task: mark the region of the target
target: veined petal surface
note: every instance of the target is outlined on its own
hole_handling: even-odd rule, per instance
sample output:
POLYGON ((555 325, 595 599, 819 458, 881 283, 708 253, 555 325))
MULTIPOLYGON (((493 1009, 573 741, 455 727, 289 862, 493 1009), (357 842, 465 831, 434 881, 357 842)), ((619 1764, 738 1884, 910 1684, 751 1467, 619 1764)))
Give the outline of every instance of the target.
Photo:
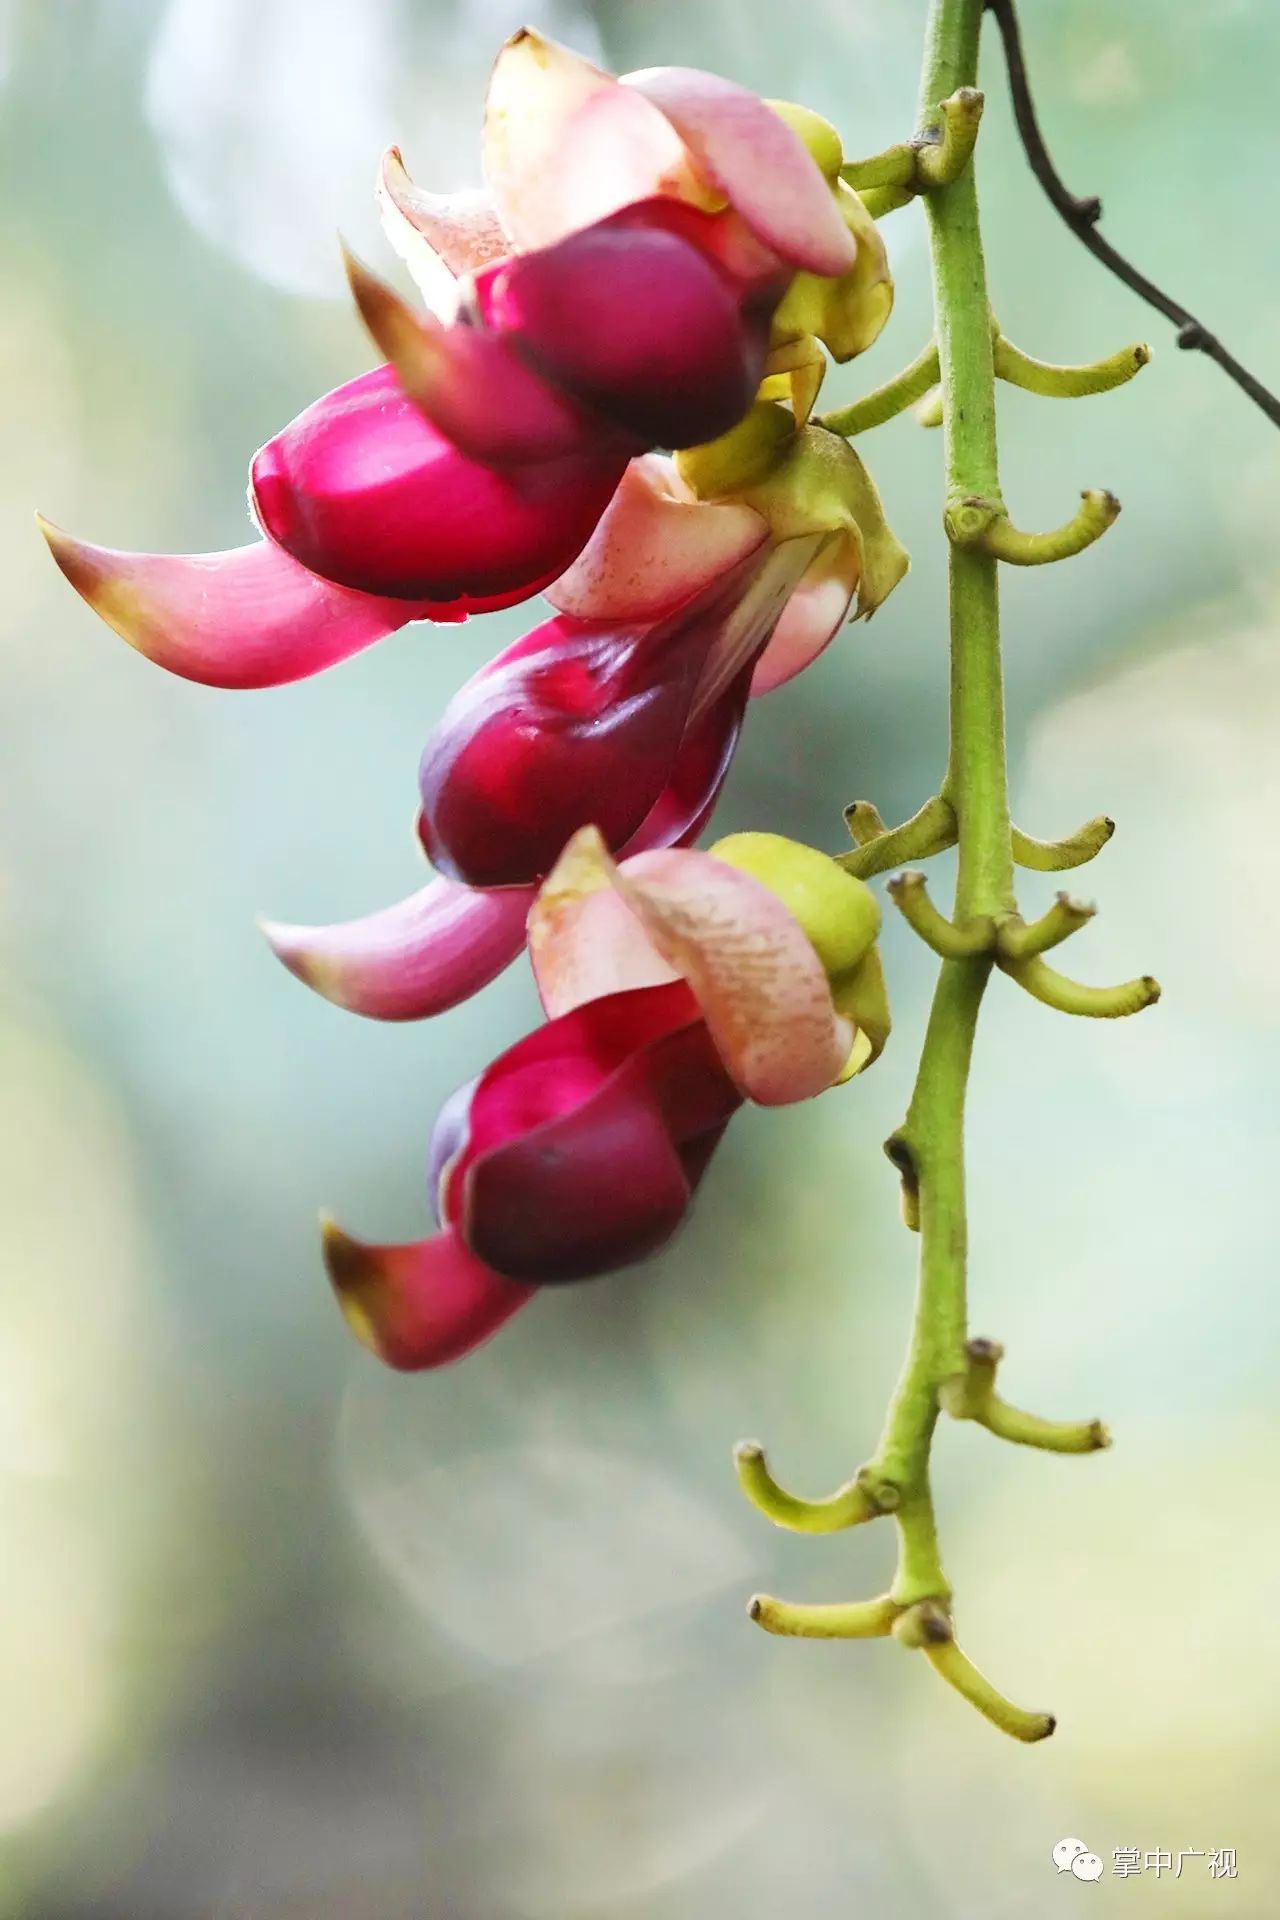
POLYGON ((384 154, 377 173, 376 194, 385 233, 420 290, 429 310, 445 322, 453 318, 458 304, 458 278, 504 256, 511 248, 489 193, 480 189, 439 196, 417 187, 406 170, 399 148, 393 146, 384 154))
POLYGON ((655 104, 677 132, 702 173, 762 242, 795 267, 830 276, 843 274, 855 264, 856 244, 838 210, 829 185, 800 139, 773 109, 753 93, 717 75, 690 68, 656 67, 624 75, 621 82, 655 104))

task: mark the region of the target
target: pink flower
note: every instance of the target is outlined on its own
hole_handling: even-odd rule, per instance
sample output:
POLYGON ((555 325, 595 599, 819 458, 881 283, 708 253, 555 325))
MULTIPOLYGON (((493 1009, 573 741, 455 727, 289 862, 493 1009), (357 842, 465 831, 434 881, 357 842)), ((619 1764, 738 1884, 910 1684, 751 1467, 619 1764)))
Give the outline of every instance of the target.
POLYGON ((670 463, 654 457, 635 463, 585 559, 551 591, 563 610, 483 667, 456 695, 427 742, 420 773, 424 843, 434 866, 454 879, 484 887, 534 884, 547 872, 577 827, 594 822, 611 848, 620 849, 640 830, 668 784, 684 744, 723 701, 740 717, 748 694, 752 667, 821 541, 815 535, 774 543, 762 518, 741 504, 699 504, 679 497, 670 463), (669 525, 686 521, 706 531, 678 557, 669 541, 669 525))
MULTIPOLYGON (((54 557, 73 586, 122 637, 157 663, 188 678, 227 688, 272 685, 316 673, 415 619, 454 621, 526 599, 556 579, 582 548, 618 484, 635 444, 601 428, 567 451, 549 423, 547 456, 504 462, 472 456, 427 418, 421 404, 407 396, 390 366, 363 375, 316 402, 263 448, 252 462, 250 504, 266 539, 229 552, 195 556, 131 554, 93 546, 45 523, 54 557)), ((492 368, 485 404, 503 407, 505 367, 492 368)), ((445 382, 463 355, 451 351, 441 365, 445 382)), ((547 413, 554 416, 556 395, 547 392, 547 413)))
POLYGON ((773 1106, 811 1097, 874 1059, 889 1027, 874 945, 879 916, 870 892, 822 856, 769 836, 736 836, 716 854, 654 850, 614 864, 597 830, 576 834, 538 897, 529 922, 530 953, 550 1022, 510 1049, 444 1107, 433 1136, 429 1167, 441 1231, 422 1243, 392 1247, 361 1244, 333 1227, 326 1229, 326 1261, 343 1310, 360 1339, 391 1366, 414 1369, 444 1364, 478 1344, 544 1285, 589 1278, 645 1259, 665 1245, 682 1221, 728 1121, 744 1099, 773 1106))
POLYGON ((857 253, 821 173, 793 131, 755 96, 710 76, 670 69, 616 81, 549 42, 518 34, 498 58, 486 115, 484 155, 492 196, 434 199, 412 188, 394 152, 383 163, 379 192, 392 236, 444 318, 414 315, 360 268, 352 275, 362 310, 392 364, 361 376, 316 402, 264 447, 253 460, 249 501, 266 541, 218 555, 138 555, 93 546, 45 524, 55 558, 77 590, 128 641, 172 671, 216 686, 276 684, 323 669, 413 619, 451 620, 517 602, 548 586, 580 553, 633 454, 652 444, 691 445, 721 433, 746 411, 764 373, 770 321, 795 268, 840 275, 857 253))
POLYGON ((541 248, 635 203, 660 195, 697 208, 732 211, 734 233, 725 222, 725 249, 736 246, 742 275, 750 259, 766 271, 777 262, 831 277, 853 266, 857 250, 821 173, 801 141, 778 113, 747 90, 711 74, 684 68, 651 68, 615 80, 575 54, 528 29, 509 39, 495 64, 487 101, 483 148, 485 173, 499 224, 517 249, 541 248))
POLYGON ((625 853, 691 842, 702 830, 727 772, 747 700, 781 641, 792 672, 824 645, 854 589, 846 578, 835 605, 810 583, 827 541, 842 556, 852 536, 815 531, 774 543, 763 516, 741 502, 691 500, 667 460, 651 454, 634 462, 581 557, 549 592, 561 612, 481 669, 448 707, 424 754, 422 839, 439 876, 404 901, 361 919, 319 928, 267 923, 263 929, 276 954, 304 983, 345 1008, 382 1019, 415 1019, 439 1013, 479 990, 518 955, 534 887, 578 827, 595 823, 612 849, 625 853))

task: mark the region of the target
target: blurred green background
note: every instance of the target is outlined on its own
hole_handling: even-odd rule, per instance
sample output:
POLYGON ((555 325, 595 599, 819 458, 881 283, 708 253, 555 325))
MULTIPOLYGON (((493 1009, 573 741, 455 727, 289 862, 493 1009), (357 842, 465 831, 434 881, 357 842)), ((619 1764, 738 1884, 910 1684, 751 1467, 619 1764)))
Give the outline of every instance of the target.
MULTIPOLYGON (((1058 1737, 1033 1751, 1005 1742, 896 1647, 774 1643, 744 1620, 750 1590, 849 1598, 885 1583, 892 1541, 875 1527, 823 1542, 774 1535, 735 1492, 730 1444, 758 1434, 787 1482, 814 1493, 842 1480, 871 1447, 906 1334, 914 1263, 880 1145, 906 1101, 934 964, 896 924, 885 936, 898 1031, 875 1074, 807 1108, 739 1120, 679 1246, 647 1270, 545 1299, 453 1371, 397 1379, 353 1346, 331 1305, 316 1251, 316 1205, 373 1238, 424 1231, 424 1144, 436 1105, 535 1017, 523 967, 440 1022, 389 1030, 339 1013, 292 982, 256 938, 253 912, 318 921, 367 911, 420 884, 410 832, 417 748, 450 690, 531 615, 407 632, 309 685, 222 695, 166 678, 109 636, 57 577, 29 521, 33 504, 105 543, 191 551, 239 543, 247 456, 305 402, 371 362, 343 292, 334 231, 389 270, 368 194, 377 153, 394 138, 425 185, 473 181, 485 67, 521 8, 493 0, 0 0, 5 284, 0 323, 4 425, 0 1168, 5 1272, 0 1357, 0 1912, 26 1920, 753 1920, 995 1920, 1068 1911, 1260 1917, 1280 1911, 1274 1756, 1279 1678, 1275 1269, 1280 438, 1226 383, 1089 260, 1049 213, 1018 157, 993 41, 979 166, 994 300, 1007 332, 1034 354, 1086 360, 1149 336, 1156 360, 1130 389, 1077 404, 1002 393, 1005 490, 1020 525, 1055 525, 1087 484, 1113 487, 1126 512, 1104 545, 1061 570, 1005 575, 1012 768, 1020 823, 1052 836, 1105 809, 1120 832, 1081 885, 1104 909, 1069 963, 1095 981, 1155 970, 1165 1001, 1131 1025, 1068 1024, 996 982, 978 1049, 972 1123, 974 1329, 1006 1341, 1009 1395, 1052 1415, 1106 1414, 1116 1449, 1086 1461, 1023 1455, 968 1427, 942 1430, 936 1467, 946 1549, 968 1650, 1020 1700, 1059 1711, 1058 1737), (1239 1879, 1112 1874, 1114 1848, 1238 1850, 1239 1879), (1081 1836, 1109 1869, 1088 1893, 1048 1857, 1063 1835, 1081 1836)), ((1275 99, 1280 10, 1262 0, 1037 0, 1025 25, 1042 112, 1069 183, 1104 195, 1108 232, 1278 383, 1275 99)), ((841 845, 840 805, 866 795, 896 818, 930 792, 943 755, 945 676, 939 441, 906 417, 863 445, 915 569, 882 613, 754 715, 719 819, 841 845)), ((924 1, 553 0, 536 23, 614 66, 699 63, 825 111, 859 154, 898 138, 912 122, 924 1)), ((900 295, 883 341, 829 388, 850 398, 916 354, 928 329, 923 221, 910 209, 887 221, 900 295)), ((1038 912, 1053 883, 1027 875, 1023 901, 1038 912)))

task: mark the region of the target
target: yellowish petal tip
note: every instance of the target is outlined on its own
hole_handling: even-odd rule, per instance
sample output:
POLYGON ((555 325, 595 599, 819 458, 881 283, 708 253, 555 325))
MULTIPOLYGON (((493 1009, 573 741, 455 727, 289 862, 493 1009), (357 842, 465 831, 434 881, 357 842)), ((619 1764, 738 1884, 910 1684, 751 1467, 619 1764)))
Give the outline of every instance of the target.
MULTIPOLYGON (((102 588, 110 581, 103 564, 103 550, 79 539, 37 511, 35 516, 37 525, 58 567, 68 581, 83 598, 115 626, 117 613, 123 620, 130 610, 127 606, 108 608, 101 603, 103 599, 102 588)), ((120 627, 125 637, 135 644, 126 628, 120 627)))
POLYGON ((344 1230, 326 1209, 321 1209, 318 1215, 325 1265, 334 1286, 340 1293, 357 1285, 364 1276, 366 1267, 365 1248, 344 1230))
POLYGON ((581 896, 596 892, 608 884, 613 866, 612 858, 601 832, 593 823, 578 829, 566 843, 554 865, 544 881, 541 891, 543 896, 550 899, 581 896))

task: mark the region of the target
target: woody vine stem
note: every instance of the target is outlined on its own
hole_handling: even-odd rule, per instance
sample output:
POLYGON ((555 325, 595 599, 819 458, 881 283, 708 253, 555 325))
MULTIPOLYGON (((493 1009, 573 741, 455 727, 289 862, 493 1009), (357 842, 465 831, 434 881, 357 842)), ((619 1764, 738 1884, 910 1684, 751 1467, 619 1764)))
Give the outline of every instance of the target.
POLYGON ((1012 825, 1009 808, 997 575, 1001 563, 1038 564, 1068 557, 1099 538, 1120 511, 1112 495, 1094 491, 1065 526, 1049 534, 1023 534, 1009 522, 997 476, 996 376, 1058 396, 1101 391, 1138 371, 1149 356, 1136 346, 1090 368, 1047 368, 1004 342, 990 317, 972 156, 983 102, 975 87, 984 0, 933 0, 926 44, 918 132, 911 141, 843 171, 878 213, 918 195, 924 200, 931 240, 937 342, 894 382, 820 423, 843 435, 861 431, 903 410, 937 379, 945 434, 945 526, 949 544, 951 683, 950 754, 940 791, 904 826, 888 831, 870 803, 859 802, 847 816, 857 848, 840 862, 863 877, 958 844, 958 881, 950 920, 931 903, 921 873, 903 872, 889 886, 896 905, 942 961, 912 1100, 886 1150, 902 1176, 905 1219, 921 1236, 918 1296, 907 1358, 875 1454, 850 1483, 825 1501, 802 1501, 779 1487, 756 1443, 738 1448, 738 1472, 746 1493, 773 1521, 796 1530, 821 1534, 892 1514, 900 1541, 897 1570, 889 1591, 873 1600, 809 1606, 757 1595, 751 1616, 772 1633, 827 1638, 890 1636, 925 1655, 934 1669, 1002 1730, 1028 1742, 1053 1732, 1053 1716, 1016 1707, 985 1678, 958 1647, 938 1539, 930 1477, 931 1442, 941 1413, 978 1422, 1000 1439, 1061 1452, 1085 1453, 1108 1445, 1101 1422, 1049 1422, 1007 1404, 994 1390, 999 1346, 967 1336, 964 1134, 966 1091, 979 1012, 992 974, 997 970, 1058 1011, 1104 1018, 1136 1012, 1159 997, 1155 981, 1145 977, 1116 988, 1084 987, 1052 969, 1041 955, 1082 926, 1093 911, 1063 895, 1031 925, 1017 911, 1013 867, 1060 871, 1089 859, 1110 837, 1111 821, 1096 820, 1062 843, 1035 842, 1012 825))

